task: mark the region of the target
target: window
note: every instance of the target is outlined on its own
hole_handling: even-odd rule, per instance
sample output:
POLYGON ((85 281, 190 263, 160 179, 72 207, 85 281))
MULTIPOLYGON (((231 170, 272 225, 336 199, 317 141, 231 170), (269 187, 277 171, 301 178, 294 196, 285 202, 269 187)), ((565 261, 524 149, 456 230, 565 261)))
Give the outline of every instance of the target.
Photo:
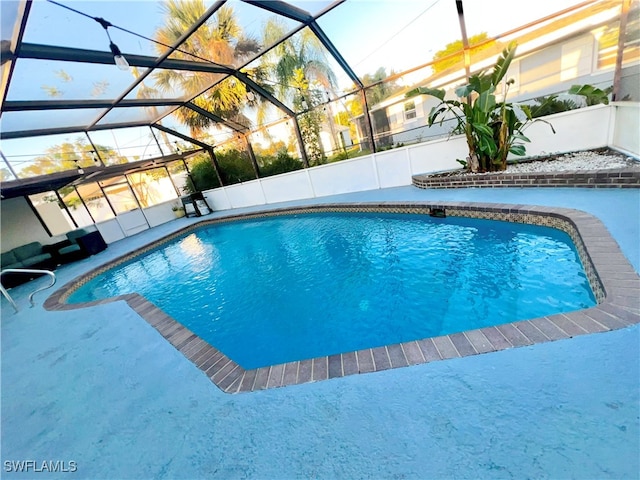
POLYGON ((409 102, 404 103, 404 115, 405 121, 409 120, 414 119, 417 117, 416 109, 414 100, 409 102))
POLYGON ((560 79, 562 81, 572 80, 586 75, 590 74, 593 62, 593 41, 591 35, 586 35, 574 40, 562 44, 562 49, 560 79))

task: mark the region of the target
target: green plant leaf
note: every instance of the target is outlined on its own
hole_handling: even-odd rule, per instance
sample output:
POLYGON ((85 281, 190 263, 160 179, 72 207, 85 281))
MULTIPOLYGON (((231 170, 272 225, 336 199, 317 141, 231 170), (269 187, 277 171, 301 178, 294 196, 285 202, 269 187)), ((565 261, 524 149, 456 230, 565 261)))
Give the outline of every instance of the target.
POLYGON ((481 93, 475 102, 475 106, 477 106, 482 112, 489 113, 493 111, 496 106, 496 100, 495 95, 492 94, 493 89, 491 89, 481 93))
POLYGON ((483 135, 478 138, 479 150, 485 153, 488 157, 493 158, 498 150, 497 146, 494 141, 492 137, 488 137, 483 135))
POLYGON ((513 153, 514 155, 523 156, 526 154, 526 149, 524 145, 512 145, 510 149, 509 148, 509 152, 513 153))
POLYGON ((446 105, 440 104, 440 105, 433 107, 430 112, 428 119, 428 125, 431 126, 439 121, 437 120, 441 115, 440 124, 444 119, 443 113, 450 109, 446 105))
POLYGON ((524 135, 520 133, 514 133, 512 137, 513 139, 517 139, 525 142, 529 142, 530 144, 530 139, 524 135))
POLYGON ((611 86, 604 90, 588 84, 586 85, 574 85, 569 89, 568 93, 583 96, 588 106, 596 105, 601 103, 608 105, 609 101, 608 96, 614 88, 611 86))
POLYGON ((455 93, 457 97, 463 98, 468 97, 474 90, 474 88, 469 84, 462 86, 455 89, 455 93))
POLYGON ((519 105, 520 109, 525 113, 526 117, 528 120, 532 120, 532 111, 529 105, 519 105))
POLYGON ((517 44, 515 41, 512 41, 503 51, 501 55, 498 59, 496 63, 491 77, 491 81, 492 85, 497 86, 506 74, 511 63, 515 55, 517 44))
POLYGON ((477 123, 473 123, 472 125, 473 129, 481 134, 486 136, 493 137, 493 131, 490 127, 485 124, 477 123))
POLYGON ((446 92, 442 89, 435 89, 424 87, 419 87, 410 91, 405 94, 405 98, 413 97, 419 95, 429 95, 437 98, 441 101, 444 101, 445 96, 446 92))

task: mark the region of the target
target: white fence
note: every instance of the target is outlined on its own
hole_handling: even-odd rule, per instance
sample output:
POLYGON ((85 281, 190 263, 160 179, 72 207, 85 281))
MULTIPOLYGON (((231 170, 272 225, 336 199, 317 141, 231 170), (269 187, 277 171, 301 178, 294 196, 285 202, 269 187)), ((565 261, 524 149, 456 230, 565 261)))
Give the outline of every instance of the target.
MULTIPOLYGON (((464 159, 467 155, 466 143, 462 135, 448 139, 441 139, 311 168, 207 191, 205 197, 214 210, 220 210, 290 201, 392 187, 411 185, 412 175, 457 169, 461 165, 455 159, 464 159)), ((609 146, 640 158, 639 133, 640 104, 632 102, 620 102, 612 105, 598 105, 549 116, 544 119, 552 124, 556 133, 544 122, 535 122, 525 131, 532 143, 526 144, 527 156, 533 156, 591 149, 609 146)))

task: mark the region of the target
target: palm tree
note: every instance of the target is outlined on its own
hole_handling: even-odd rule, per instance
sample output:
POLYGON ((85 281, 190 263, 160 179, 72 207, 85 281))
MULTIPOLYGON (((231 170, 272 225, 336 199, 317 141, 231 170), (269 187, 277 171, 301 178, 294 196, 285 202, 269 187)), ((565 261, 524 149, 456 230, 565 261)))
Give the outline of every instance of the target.
MULTIPOLYGON (((321 43, 309 28, 305 28, 301 32, 282 42, 261 57, 261 65, 275 80, 275 90, 279 99, 292 104, 295 111, 308 111, 298 117, 304 143, 311 162, 317 164, 323 162, 324 156, 320 141, 320 132, 322 123, 325 119, 323 112, 314 108, 324 100, 324 92, 334 90, 336 83, 335 76, 329 65, 321 43)), ((270 45, 284 37, 287 33, 285 25, 279 18, 271 18, 266 24, 263 33, 263 45, 270 45)))
MULTIPOLYGON (((181 51, 174 53, 173 58, 201 61, 205 59, 217 64, 233 67, 260 50, 259 44, 254 40, 245 36, 236 18, 232 7, 223 6, 179 47, 181 51)), ((223 118, 245 125, 250 123, 241 111, 246 101, 247 92, 244 84, 234 78, 223 79, 224 74, 165 70, 157 72, 155 79, 159 88, 167 92, 182 91, 185 97, 193 96, 214 84, 214 86, 194 99, 194 104, 223 118)), ((167 0, 162 6, 165 13, 165 24, 156 31, 155 39, 165 45, 171 45, 202 16, 206 10, 203 0, 167 0)), ((178 118, 190 127, 192 135, 199 137, 205 129, 212 125, 212 120, 187 108, 182 108, 176 111, 178 118)), ((163 53, 165 47, 158 45, 158 53, 163 53)))

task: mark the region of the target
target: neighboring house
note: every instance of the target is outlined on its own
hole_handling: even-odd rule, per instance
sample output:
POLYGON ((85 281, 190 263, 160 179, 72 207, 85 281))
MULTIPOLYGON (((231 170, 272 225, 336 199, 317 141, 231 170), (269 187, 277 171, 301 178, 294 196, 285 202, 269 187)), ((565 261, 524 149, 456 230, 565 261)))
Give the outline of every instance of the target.
MULTIPOLYGON (((573 84, 591 84, 604 89, 612 85, 617 47, 617 37, 615 33, 619 19, 620 2, 601 2, 534 27, 523 29, 513 35, 505 35, 492 47, 474 54, 471 72, 492 68, 497 55, 509 41, 514 40, 518 43, 517 57, 512 63, 506 78, 513 79, 515 83, 510 86, 508 94, 511 101, 527 101, 541 96, 566 92, 573 84)), ((455 98, 454 89, 465 81, 464 71, 457 66, 425 79, 400 91, 369 109, 377 147, 381 148, 419 142, 450 134, 453 123, 427 127, 429 112, 439 102, 436 98, 424 95, 406 98, 404 94, 418 86, 446 89, 448 98, 455 98)), ((640 26, 638 2, 634 2, 633 9, 629 12, 621 91, 632 100, 640 101, 640 26)), ((357 119, 358 135, 366 140, 363 115, 357 119)), ((369 143, 364 139, 363 145, 366 149, 369 143)))

